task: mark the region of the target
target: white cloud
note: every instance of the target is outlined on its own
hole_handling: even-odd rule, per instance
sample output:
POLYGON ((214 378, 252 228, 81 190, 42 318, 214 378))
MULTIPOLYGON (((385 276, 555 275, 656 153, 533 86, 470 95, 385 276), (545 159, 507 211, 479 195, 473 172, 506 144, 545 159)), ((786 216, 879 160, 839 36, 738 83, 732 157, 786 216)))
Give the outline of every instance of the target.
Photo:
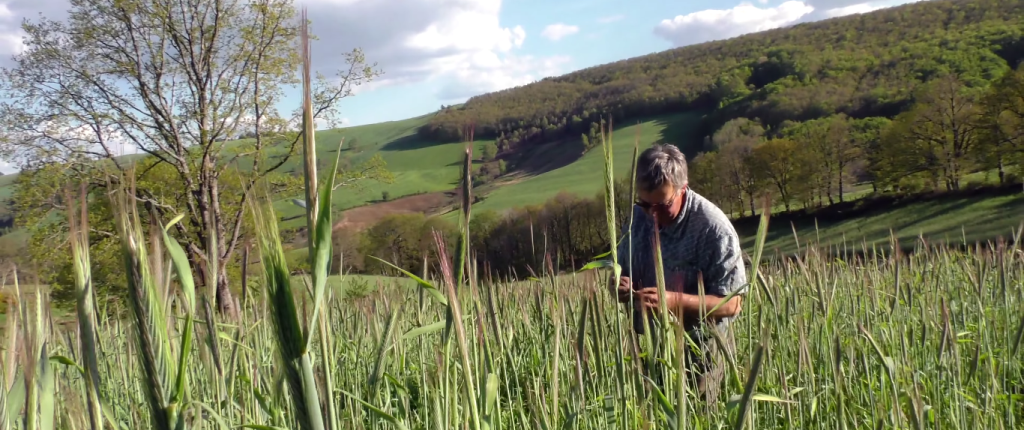
POLYGON ((569 25, 562 23, 557 23, 555 24, 551 24, 545 27, 541 34, 541 36, 553 41, 559 40, 565 37, 579 32, 579 27, 574 25, 569 25))
POLYGON ((22 35, 20 31, 14 31, 12 32, 0 32, 0 55, 7 57, 21 53, 25 48, 22 39, 22 35))
POLYGON ((0 159, 0 173, 6 175, 10 175, 10 174, 19 172, 20 170, 18 167, 6 161, 0 159))
POLYGON ((869 3, 863 3, 830 9, 823 12, 825 17, 830 18, 855 14, 868 13, 883 8, 883 6, 874 5, 869 3))
MULTIPOLYGON (((411 84, 429 80, 445 80, 460 76, 488 72, 496 62, 513 61, 516 50, 522 47, 527 35, 522 25, 510 25, 500 22, 501 0, 300 0, 298 6, 306 6, 313 23, 313 29, 320 39, 313 44, 314 62, 323 73, 330 73, 345 65, 334 59, 354 47, 361 47, 368 61, 377 63, 384 73, 377 81, 359 88, 359 93, 387 86, 411 84)), ((495 86, 487 91, 503 89, 495 86)))
POLYGON ((654 29, 654 34, 671 42, 676 46, 682 46, 714 40, 726 39, 748 33, 771 29, 791 24, 815 9, 802 1, 791 0, 774 7, 761 8, 745 2, 731 9, 712 9, 700 11, 663 20, 654 29))
MULTIPOLYGON (((478 71, 490 71, 495 61, 516 61, 516 51, 522 47, 527 35, 523 26, 499 21, 502 0, 297 0, 295 7, 306 7, 312 23, 311 30, 319 39, 312 42, 313 65, 316 70, 329 76, 346 67, 343 55, 355 48, 361 48, 368 62, 376 64, 385 73, 373 82, 356 88, 356 93, 362 93, 386 86, 411 84, 433 79, 443 80, 478 71)), ((0 57, 7 57, 6 51, 13 51, 12 34, 19 30, 20 20, 25 17, 35 19, 40 12, 48 18, 65 19, 70 0, 0 0, 0 57)), ((531 70, 521 76, 538 75, 540 70, 531 70)), ((543 61, 527 63, 543 68, 543 61)), ((7 58, 0 58, 0 63, 6 63, 7 58)))
POLYGON ((504 89, 528 84, 545 77, 556 75, 562 72, 563 65, 569 62, 571 58, 564 56, 538 58, 531 56, 509 56, 503 59, 492 58, 487 62, 488 66, 462 70, 455 74, 454 80, 443 86, 436 95, 444 101, 456 103, 461 102, 472 96, 481 94, 499 89, 504 89))
MULTIPOLYGON (((912 2, 928 0, 888 0, 881 2, 865 2, 861 0, 788 0, 776 6, 758 6, 746 1, 730 9, 711 9, 699 11, 663 20, 654 28, 655 35, 667 40, 677 47, 715 40, 727 39, 745 34, 847 15, 869 12, 884 8, 912 2)), ((768 0, 757 0, 762 4, 767 4, 768 0)))
POLYGON ((0 3, 0 56, 4 57, 1 61, 7 60, 11 56, 22 52, 25 48, 22 39, 23 32, 20 28, 20 17, 5 3, 0 3))
POLYGON ((625 15, 619 14, 617 15, 613 15, 609 16, 601 17, 596 20, 598 23, 605 24, 614 22, 619 21, 625 18, 625 15))
POLYGON ((814 8, 814 11, 804 16, 793 24, 817 21, 819 20, 855 14, 866 13, 885 8, 905 4, 929 0, 896 0, 870 1, 866 2, 862 0, 807 0, 807 3, 814 8))

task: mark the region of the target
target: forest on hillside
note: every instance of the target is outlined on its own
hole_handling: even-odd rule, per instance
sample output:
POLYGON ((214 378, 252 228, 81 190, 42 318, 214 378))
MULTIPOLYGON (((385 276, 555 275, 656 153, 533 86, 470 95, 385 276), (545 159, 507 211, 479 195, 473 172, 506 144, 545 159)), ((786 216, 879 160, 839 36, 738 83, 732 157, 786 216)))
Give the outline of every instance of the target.
MULTIPOLYGON (((690 187, 731 214, 756 216, 766 199, 778 204, 790 218, 857 216, 871 210, 886 210, 887 204, 937 192, 951 196, 979 192, 997 195, 1011 189, 1018 193, 1024 166, 1024 67, 1009 69, 988 86, 972 86, 962 74, 946 73, 913 91, 915 103, 891 119, 884 117, 853 118, 842 113, 808 121, 783 123, 775 133, 769 133, 759 122, 744 118, 731 119, 711 136, 709 148, 687 161, 690 187), (964 180, 972 172, 985 172, 999 182, 995 189, 976 190, 964 180), (852 184, 866 178, 874 190, 853 205, 848 194, 852 184)), ((562 193, 546 202, 512 210, 504 214, 491 211, 475 213, 471 219, 473 253, 483 267, 492 267, 495 276, 508 276, 550 266, 554 263, 537 259, 545 254, 563 268, 577 268, 608 248, 608 242, 603 196, 578 196, 562 193)), ((457 228, 421 214, 389 215, 363 233, 346 232, 339 236, 339 252, 345 254, 350 269, 376 272, 389 269, 371 261, 362 261, 360 255, 388 255, 393 263, 415 272, 430 257, 431 231, 439 229, 454 237, 457 228)), ((633 199, 629 194, 629 177, 619 178, 615 200, 620 220, 627 215, 633 199)))
MULTIPOLYGON (((610 118, 617 123, 641 116, 689 110, 708 110, 697 133, 707 139, 727 121, 741 117, 754 120, 771 133, 788 122, 813 120, 840 113, 855 119, 874 117, 892 118, 913 104, 917 85, 954 72, 968 87, 984 87, 1024 57, 1024 2, 1013 0, 941 0, 911 4, 860 15, 843 17, 674 49, 590 68, 519 87, 473 97, 461 106, 442 108, 419 133, 440 141, 459 140, 468 126, 473 126, 477 138, 495 138, 501 155, 528 148, 530 144, 569 138, 582 138, 587 146, 595 146, 601 119, 610 118)), ((682 148, 690 156, 707 148, 682 148)))
MULTIPOLYGON (((919 3, 675 49, 598 66, 520 87, 474 97, 461 106, 443 108, 419 133, 438 140, 458 139, 471 126, 478 137, 496 138, 499 158, 529 150, 532 144, 580 138, 587 147, 600 145, 600 132, 610 120, 618 125, 645 116, 684 111, 706 112, 697 131, 665 134, 699 136, 691 142, 672 142, 687 154, 691 184, 729 214, 756 215, 766 196, 787 211, 822 212, 849 205, 852 184, 871 184, 870 200, 882 200, 932 192, 964 192, 964 177, 974 172, 992 172, 1003 188, 1020 181, 1024 155, 1024 2, 1000 0, 944 0, 919 3)), ((484 211, 473 218, 474 245, 479 261, 506 272, 541 267, 536 250, 549 250, 561 265, 577 267, 606 248, 602 197, 560 195, 550 201, 500 214, 484 211)), ((418 239, 439 225, 424 216, 404 215, 385 219, 367 231, 348 235, 337 245, 360 267, 358 254, 391 255, 395 263, 414 271, 422 262, 429 243, 418 239)), ((624 214, 631 199, 620 182, 619 212, 624 214)), ((356 270, 381 271, 371 263, 356 270)))

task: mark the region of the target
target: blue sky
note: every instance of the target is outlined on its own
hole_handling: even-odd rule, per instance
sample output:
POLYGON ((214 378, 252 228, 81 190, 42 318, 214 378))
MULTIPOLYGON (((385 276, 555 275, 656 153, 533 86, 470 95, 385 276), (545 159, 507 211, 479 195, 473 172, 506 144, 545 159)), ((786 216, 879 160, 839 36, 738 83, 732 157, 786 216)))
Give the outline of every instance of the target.
MULTIPOLYGON (((348 126, 399 120, 432 112, 444 104, 461 103, 471 96, 525 84, 583 68, 697 43, 728 38, 787 25, 874 10, 911 0, 694 0, 294 0, 297 6, 307 7, 313 32, 319 39, 311 46, 314 68, 329 76, 344 66, 341 55, 359 46, 369 62, 377 62, 385 75, 372 83, 355 88, 355 94, 339 103, 340 115, 348 126)), ((19 26, 23 18, 36 18, 40 13, 51 19, 63 19, 69 6, 68 0, 0 0, 0 66, 8 66, 10 56, 22 49, 19 26)), ((298 89, 293 89, 277 108, 286 115, 299 106, 298 89)), ((15 168, 0 161, 0 171, 10 172, 15 168)))

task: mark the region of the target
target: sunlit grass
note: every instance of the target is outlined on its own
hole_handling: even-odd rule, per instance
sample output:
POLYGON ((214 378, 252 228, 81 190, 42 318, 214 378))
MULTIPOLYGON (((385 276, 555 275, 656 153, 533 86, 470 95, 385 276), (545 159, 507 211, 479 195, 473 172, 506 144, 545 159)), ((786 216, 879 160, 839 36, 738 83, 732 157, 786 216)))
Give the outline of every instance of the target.
MULTIPOLYGON (((779 260, 764 252, 770 216, 763 213, 748 264, 750 282, 740 317, 728 327, 737 343, 720 396, 708 405, 698 398, 680 366, 681 352, 690 342, 662 306, 643 336, 633 332, 631 312, 609 293, 607 281, 619 273, 616 263, 630 256, 613 253, 576 274, 555 274, 550 253, 539 257, 548 264, 517 281, 491 281, 479 273, 470 245, 472 145, 463 152, 459 236, 453 248, 437 234, 430 250, 440 263, 421 276, 405 272, 412 285, 387 285, 348 297, 352 284, 327 275, 332 257, 331 241, 333 170, 317 174, 315 143, 307 115, 304 142, 309 275, 294 276, 289 269, 269 198, 254 193, 252 212, 261 266, 254 290, 237 315, 217 315, 210 310, 211 291, 196 288, 181 249, 168 232, 169 224, 149 224, 148 241, 132 192, 120 189, 114 195, 128 288, 125 301, 97 301, 90 292, 88 247, 82 235, 72 234, 78 311, 72 324, 54 324, 44 289, 24 296, 16 277, 3 278, 8 310, 0 360, 0 429, 271 429, 499 429, 796 428, 807 429, 900 428, 1009 429, 1024 421, 1024 366, 1020 351, 1024 330, 1024 257, 1018 239, 961 251, 935 246, 906 257, 894 237, 886 246, 861 247, 862 257, 839 261, 805 246, 798 258, 779 260)), ((622 234, 610 191, 619 153, 609 134, 602 141, 602 173, 610 251, 622 234)), ((71 219, 87 219, 70 208, 71 219)))

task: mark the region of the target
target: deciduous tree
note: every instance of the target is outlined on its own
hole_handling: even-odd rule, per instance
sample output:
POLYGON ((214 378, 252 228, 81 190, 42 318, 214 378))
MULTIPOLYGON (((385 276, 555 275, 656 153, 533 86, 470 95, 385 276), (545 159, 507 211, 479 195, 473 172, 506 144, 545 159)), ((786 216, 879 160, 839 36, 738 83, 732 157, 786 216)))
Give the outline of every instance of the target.
MULTIPOLYGON (((178 193, 162 196, 138 187, 139 195, 165 222, 181 212, 188 216, 174 226, 200 282, 215 278, 209 268, 217 267, 216 285, 207 285, 222 311, 232 312, 233 301, 223 272, 241 238, 244 203, 252 186, 283 166, 294 152, 300 136, 290 120, 275 110, 287 87, 298 83, 299 51, 296 44, 300 24, 291 0, 71 0, 67 21, 44 19, 24 24, 26 50, 15 57, 13 67, 0 70, 0 91, 6 100, 0 107, 2 126, 13 137, 8 148, 21 162, 58 163, 99 186, 131 163, 122 155, 129 151, 153 158, 152 167, 165 166, 172 168, 178 193), (223 181, 230 170, 240 171, 238 192, 227 193, 223 181), (236 143, 226 142, 248 130, 252 139, 236 143)), ((313 91, 315 117, 334 121, 339 100, 350 95, 353 87, 375 78, 380 72, 367 64, 359 49, 343 54, 346 65, 334 80, 320 75, 313 91)))
POLYGON ((986 168, 997 168, 1000 184, 1006 183, 1006 168, 1011 164, 1024 165, 1024 70, 1010 70, 1001 79, 994 83, 982 101, 981 130, 982 162, 986 168))
POLYGON ((752 163, 755 167, 756 174, 772 185, 779 193, 780 198, 783 202, 787 211, 789 211, 793 195, 800 191, 800 182, 807 179, 809 170, 807 168, 806 158, 802 157, 800 153, 805 153, 798 143, 789 139, 772 139, 754 148, 752 152, 752 163))
POLYGON ((744 194, 752 215, 756 214, 756 197, 763 187, 752 170, 751 157, 752 151, 764 134, 763 128, 758 124, 745 118, 740 118, 726 123, 712 138, 713 145, 718 151, 719 172, 725 187, 730 187, 735 190, 735 194, 741 200, 741 212, 744 194))
POLYGON ((978 156, 979 110, 975 103, 976 92, 964 86, 958 77, 949 73, 924 87, 914 108, 898 117, 893 130, 892 150, 901 151, 901 156, 895 157, 902 164, 894 167, 907 173, 913 173, 927 170, 944 183, 947 190, 958 190, 963 176, 969 172, 978 156))

